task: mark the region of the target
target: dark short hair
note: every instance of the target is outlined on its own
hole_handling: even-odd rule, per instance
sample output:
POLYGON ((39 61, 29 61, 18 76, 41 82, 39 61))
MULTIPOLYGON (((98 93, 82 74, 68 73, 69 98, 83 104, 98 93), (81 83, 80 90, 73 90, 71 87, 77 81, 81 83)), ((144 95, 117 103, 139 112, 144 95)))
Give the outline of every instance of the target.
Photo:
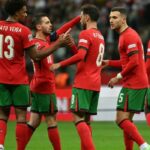
POLYGON ((117 11, 126 16, 127 16, 127 9, 124 7, 114 7, 110 10, 112 11, 110 12, 117 11))
POLYGON ((37 14, 33 17, 31 25, 31 29, 36 30, 36 25, 41 23, 41 19, 42 17, 46 17, 48 16, 44 13, 39 13, 37 14))
POLYGON ((89 15, 92 21, 97 21, 99 17, 99 11, 97 7, 95 5, 91 4, 86 4, 81 7, 81 12, 82 10, 84 15, 85 14, 89 15))
POLYGON ((7 0, 5 6, 5 10, 8 14, 9 15, 14 16, 12 15, 16 15, 14 14, 21 9, 22 9, 23 6, 27 6, 26 1, 27 0, 7 0))

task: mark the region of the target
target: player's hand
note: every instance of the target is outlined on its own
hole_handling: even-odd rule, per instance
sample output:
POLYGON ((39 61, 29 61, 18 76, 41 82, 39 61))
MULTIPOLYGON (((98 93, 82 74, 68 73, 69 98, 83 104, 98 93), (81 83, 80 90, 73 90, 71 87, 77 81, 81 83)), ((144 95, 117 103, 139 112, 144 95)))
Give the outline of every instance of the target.
POLYGON ((63 34, 59 35, 59 36, 57 40, 57 42, 58 40, 60 45, 64 44, 64 34, 63 34))
POLYGON ((71 28, 69 28, 64 34, 64 39, 69 33, 70 35, 71 28))
POLYGON ((72 47, 74 44, 75 46, 75 44, 74 40, 70 34, 69 33, 66 37, 66 39, 65 44, 70 47, 72 47))
POLYGON ((71 29, 70 27, 65 33, 64 36, 65 43, 63 43, 71 47, 74 45, 75 45, 74 39, 72 37, 70 33, 71 29))
POLYGON ((101 64, 102 68, 102 69, 108 66, 109 60, 102 60, 102 66, 101 64))
POLYGON ((67 40, 68 42, 69 34, 70 30, 71 32, 71 28, 69 28, 66 32, 58 36, 60 37, 58 39, 60 44, 65 44, 66 42, 67 40))
POLYGON ((112 77, 108 83, 108 87, 113 88, 115 84, 119 82, 121 80, 116 77, 113 77, 113 79, 112 77))
POLYGON ((52 64, 50 67, 50 70, 53 71, 54 71, 62 66, 61 65, 60 63, 54 63, 56 64, 52 64))

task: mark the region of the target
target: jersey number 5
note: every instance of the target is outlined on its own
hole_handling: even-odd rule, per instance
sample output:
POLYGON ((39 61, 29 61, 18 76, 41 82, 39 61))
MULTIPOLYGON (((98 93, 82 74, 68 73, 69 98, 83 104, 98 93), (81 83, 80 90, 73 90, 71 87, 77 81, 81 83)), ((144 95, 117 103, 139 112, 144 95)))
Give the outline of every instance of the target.
POLYGON ((12 37, 13 36, 8 36, 4 37, 4 35, 0 35, 0 58, 4 58, 5 56, 5 58, 10 60, 11 59, 14 57, 14 41, 12 37), (3 44, 6 44, 7 46, 7 50, 3 50, 3 44))
POLYGON ((104 54, 104 44, 101 43, 99 47, 99 53, 96 60, 96 64, 99 68, 101 66, 104 54))

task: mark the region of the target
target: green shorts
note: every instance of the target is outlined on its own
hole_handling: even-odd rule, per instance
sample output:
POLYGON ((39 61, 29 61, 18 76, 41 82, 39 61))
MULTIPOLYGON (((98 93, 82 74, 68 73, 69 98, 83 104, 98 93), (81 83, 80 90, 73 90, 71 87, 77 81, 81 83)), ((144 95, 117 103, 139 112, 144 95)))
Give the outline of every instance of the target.
POLYGON ((126 112, 130 111, 133 112, 140 112, 144 110, 144 106, 146 99, 148 89, 147 88, 143 89, 138 89, 138 90, 126 88, 122 88, 119 94, 117 104, 117 110, 122 110, 126 112))
POLYGON ((93 115, 96 114, 97 114, 97 109, 99 97, 99 92, 90 90, 81 89, 77 88, 73 88, 72 90, 72 94, 70 106, 70 110, 73 112, 85 112, 93 115))
POLYGON ((148 88, 147 97, 146 97, 145 110, 146 113, 150 113, 150 88, 148 88))
POLYGON ((29 105, 30 95, 29 90, 29 86, 27 85, 14 85, 4 84, 0 84, 0 106, 3 107, 15 106, 16 107, 28 107, 29 105))
POLYGON ((57 112, 58 111, 57 108, 56 99, 56 95, 54 94, 43 94, 34 93, 30 94, 32 95, 32 100, 31 111, 34 112, 46 114, 46 113, 51 114, 53 114, 57 112))

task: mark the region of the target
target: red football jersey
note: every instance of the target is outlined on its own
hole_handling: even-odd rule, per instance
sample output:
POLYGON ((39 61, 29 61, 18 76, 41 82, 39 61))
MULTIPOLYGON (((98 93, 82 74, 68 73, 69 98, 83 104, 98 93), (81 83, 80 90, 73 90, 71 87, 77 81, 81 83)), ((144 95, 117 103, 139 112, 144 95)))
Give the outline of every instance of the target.
POLYGON ((147 52, 147 56, 150 56, 150 40, 148 41, 147 52))
POLYGON ((96 29, 87 29, 89 30, 84 30, 80 33, 79 38, 78 45, 78 49, 82 48, 87 50, 87 52, 84 60, 77 63, 77 70, 74 81, 74 85, 73 86, 77 88, 87 89, 89 90, 100 91, 101 81, 101 66, 99 67, 97 66, 96 61, 98 57, 99 54, 103 57, 102 55, 104 54, 104 39, 101 33, 96 29))
MULTIPOLYGON (((54 72, 50 71, 50 67, 52 63, 53 65, 53 59, 52 55, 49 55, 49 56, 45 58, 38 62, 33 61, 34 73, 32 81, 31 79, 30 87, 31 91, 36 93, 45 94, 50 94, 55 92, 55 83, 54 72)), ((49 41, 45 41, 40 39, 36 39, 35 37, 34 41, 36 44, 38 50, 42 49, 43 47, 44 49, 50 46, 50 42, 49 41)))
POLYGON ((144 58, 144 54, 143 45, 141 40, 139 36, 136 32, 136 31, 131 28, 127 28, 125 31, 120 34, 119 41, 119 49, 120 57, 122 64, 122 73, 126 67, 126 68, 129 61, 129 54, 133 52, 134 51, 138 51, 138 53, 134 55, 138 55, 138 60, 139 62, 136 68, 132 69, 132 71, 126 72, 125 76, 123 76, 123 87, 134 89, 148 88, 148 80, 146 72, 144 58))
POLYGON ((147 76, 148 74, 149 86, 150 84, 150 39, 148 43, 147 49, 146 62, 147 76))
POLYGON ((25 65, 25 49, 30 47, 33 46, 32 36, 31 32, 28 28, 21 24, 16 22, 0 21, 0 83, 11 84, 28 84, 28 78, 25 65))

